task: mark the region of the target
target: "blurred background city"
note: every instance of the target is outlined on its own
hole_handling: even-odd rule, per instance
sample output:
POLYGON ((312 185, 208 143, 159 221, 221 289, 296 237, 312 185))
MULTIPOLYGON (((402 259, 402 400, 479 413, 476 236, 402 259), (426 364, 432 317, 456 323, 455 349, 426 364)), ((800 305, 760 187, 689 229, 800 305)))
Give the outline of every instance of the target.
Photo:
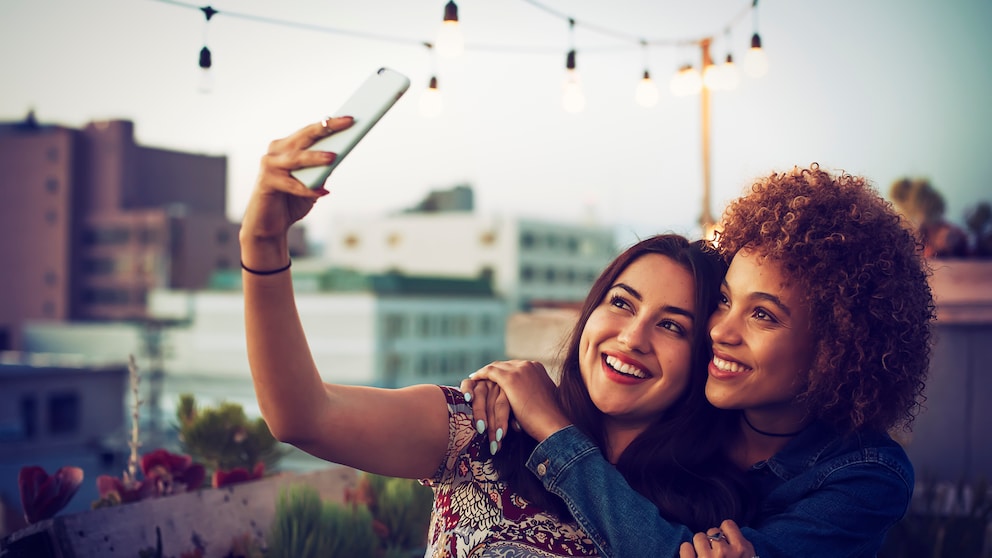
MULTIPOLYGON (((234 402, 258 416, 244 349, 237 233, 259 158, 269 142, 330 113, 374 70, 385 65, 410 76, 413 86, 329 179, 330 195, 293 231, 292 248, 300 309, 319 367, 327 380, 383 386, 453 382, 496 358, 531 358, 555 365, 556 348, 575 309, 604 264, 638 237, 669 230, 698 238, 718 220, 721 208, 756 176, 812 163, 865 176, 909 215, 929 243, 940 320, 928 412, 905 442, 921 474, 951 481, 992 475, 992 446, 983 427, 992 417, 978 402, 992 394, 992 382, 982 365, 992 354, 992 219, 980 205, 991 201, 992 73, 982 69, 992 55, 992 4, 985 0, 785 2, 781 0, 561 1, 459 2, 456 37, 442 37, 445 1, 294 2, 216 1, 209 6, 166 0, 5 0, 0 9, 0 204, 0 476, 2 507, 17 510, 17 470, 26 464, 82 466, 88 478, 120 472, 126 454, 131 395, 126 362, 134 354, 140 370, 144 447, 176 447, 174 423, 179 394, 192 392, 201 403, 234 402)), ((295 453, 282 466, 302 471, 322 464, 295 453)), ((67 511, 85 509, 96 496, 82 491, 67 511)))

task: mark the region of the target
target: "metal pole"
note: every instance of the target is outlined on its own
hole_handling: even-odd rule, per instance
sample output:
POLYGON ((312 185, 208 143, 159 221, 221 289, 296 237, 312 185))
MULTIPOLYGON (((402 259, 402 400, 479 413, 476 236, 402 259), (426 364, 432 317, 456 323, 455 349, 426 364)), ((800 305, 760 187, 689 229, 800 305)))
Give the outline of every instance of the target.
MULTIPOLYGON (((701 125, 703 177, 702 209, 699 221, 703 235, 707 236, 715 224, 710 208, 711 202, 711 173, 710 150, 710 92, 704 83, 701 89, 701 110, 702 114, 701 125)), ((711 39, 707 38, 701 41, 702 59, 701 74, 704 74, 707 68, 712 65, 712 61, 709 50, 711 39)))

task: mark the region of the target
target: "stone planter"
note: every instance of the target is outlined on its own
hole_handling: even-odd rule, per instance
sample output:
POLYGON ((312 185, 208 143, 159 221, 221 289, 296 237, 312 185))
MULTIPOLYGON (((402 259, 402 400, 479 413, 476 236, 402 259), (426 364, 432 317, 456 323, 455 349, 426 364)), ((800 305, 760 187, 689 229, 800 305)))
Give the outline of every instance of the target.
POLYGON ((328 469, 302 474, 283 473, 259 480, 216 489, 208 488, 193 492, 60 516, 31 525, 0 540, 0 558, 79 558, 138 557, 140 550, 156 548, 156 529, 160 530, 164 556, 171 557, 200 548, 204 558, 222 558, 228 554, 233 540, 246 534, 259 541, 264 541, 274 516, 276 502, 282 489, 293 484, 306 484, 317 488, 324 500, 343 501, 346 490, 356 488, 358 476, 354 469, 332 465, 328 469))

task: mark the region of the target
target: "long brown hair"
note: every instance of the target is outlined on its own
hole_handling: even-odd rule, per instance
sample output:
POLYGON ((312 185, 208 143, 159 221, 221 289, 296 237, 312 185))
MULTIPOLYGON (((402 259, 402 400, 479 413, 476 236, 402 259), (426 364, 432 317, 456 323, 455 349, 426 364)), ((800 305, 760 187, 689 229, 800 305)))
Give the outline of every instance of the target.
MULTIPOLYGON (((579 368, 579 343, 582 332, 593 311, 600 305, 619 275, 638 258, 648 254, 662 254, 687 269, 694 278, 696 314, 691 332, 692 356, 690 382, 684 393, 621 453, 616 467, 632 487, 655 503, 665 518, 698 531, 717 525, 727 517, 744 521, 747 509, 744 484, 739 471, 724 458, 722 442, 728 439, 729 422, 722 411, 714 409, 705 399, 704 389, 710 352, 706 323, 717 302, 720 283, 726 270, 723 260, 704 241, 690 242, 680 235, 667 234, 649 237, 631 246, 606 267, 590 289, 564 351, 564 357, 557 395, 558 402, 572 423, 602 449, 607 447, 603 414, 592 402, 579 368)), ((536 478, 525 469, 524 463, 536 444, 532 438, 523 435, 508 437, 503 448, 494 458, 501 478, 523 497, 567 517, 569 513, 561 500, 547 492, 536 478)))

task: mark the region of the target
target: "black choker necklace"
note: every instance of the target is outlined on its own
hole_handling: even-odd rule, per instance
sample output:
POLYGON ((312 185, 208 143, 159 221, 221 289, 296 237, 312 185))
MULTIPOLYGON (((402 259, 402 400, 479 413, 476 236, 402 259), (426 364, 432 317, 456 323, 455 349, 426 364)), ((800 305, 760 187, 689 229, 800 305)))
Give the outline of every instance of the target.
POLYGON ((746 413, 741 413, 744 421, 748 427, 757 433, 765 436, 774 437, 793 437, 804 431, 808 425, 804 426, 795 432, 787 433, 774 433, 765 431, 757 428, 747 419, 746 413))

